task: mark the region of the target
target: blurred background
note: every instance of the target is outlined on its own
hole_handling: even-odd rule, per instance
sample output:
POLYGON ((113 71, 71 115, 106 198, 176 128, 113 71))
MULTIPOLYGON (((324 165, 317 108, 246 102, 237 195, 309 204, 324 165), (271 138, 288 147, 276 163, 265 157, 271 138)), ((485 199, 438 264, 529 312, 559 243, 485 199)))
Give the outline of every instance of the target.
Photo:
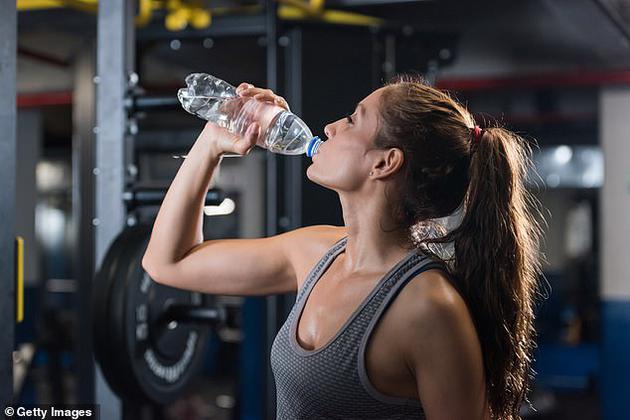
MULTIPOLYGON (((24 237, 24 320, 14 328, 13 401, 24 403, 99 403, 103 418, 147 418, 252 419, 273 418, 273 385, 268 366, 268 349, 296 296, 246 297, 229 303, 240 311, 239 328, 209 334, 194 385, 175 401, 146 412, 110 390, 93 358, 90 304, 93 278, 112 239, 125 227, 151 222, 160 202, 132 202, 129 194, 139 190, 164 191, 183 161, 172 156, 186 154, 204 122, 182 110, 174 95, 190 72, 207 72, 236 85, 243 81, 278 91, 316 134, 322 135, 324 125, 353 110, 355 103, 397 73, 416 73, 466 104, 480 122, 496 120, 538 144, 530 187, 545 207, 544 265, 547 293, 537 309, 538 342, 530 402, 521 409, 522 418, 559 419, 629 419, 630 413, 630 291, 628 254, 630 182, 630 2, 622 0, 480 0, 476 2, 447 0, 280 0, 276 1, 232 0, 135 0, 16 0, 17 36, 10 40, 16 47, 16 155, 2 155, 2 162, 16 162, 14 234, 24 237), (107 170, 117 175, 104 179, 107 170)), ((206 238, 262 237, 313 224, 344 224, 336 194, 309 182, 303 174, 310 158, 276 155, 259 148, 244 159, 224 159, 215 185, 232 203, 204 219, 206 238)))

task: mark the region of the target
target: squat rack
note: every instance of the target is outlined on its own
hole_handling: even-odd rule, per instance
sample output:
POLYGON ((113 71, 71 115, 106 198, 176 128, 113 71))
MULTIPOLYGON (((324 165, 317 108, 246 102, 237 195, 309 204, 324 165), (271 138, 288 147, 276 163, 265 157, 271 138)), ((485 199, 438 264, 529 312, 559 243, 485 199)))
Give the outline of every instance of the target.
MULTIPOLYGON (((75 198, 80 241, 80 252, 86 254, 78 257, 78 275, 83 279, 91 279, 96 269, 100 265, 111 242, 127 223, 123 200, 127 171, 133 152, 133 141, 125 106, 129 91, 137 82, 133 66, 135 61, 135 33, 133 23, 133 3, 122 0, 111 0, 107 2, 99 2, 98 18, 96 75, 93 80, 96 87, 96 121, 91 129, 88 114, 76 115, 75 124, 82 139, 74 147, 78 167, 75 187, 79 192, 75 198)), ((265 234, 269 236, 301 226, 302 162, 298 159, 285 159, 273 153, 266 153, 266 170, 265 234)), ((203 36, 216 37, 242 35, 258 35, 266 38, 266 87, 276 91, 282 88, 278 82, 279 67, 278 36, 278 3, 272 0, 264 0, 263 14, 251 16, 227 16, 216 19, 215 23, 203 31, 203 36)), ((92 359, 92 350, 83 342, 77 350, 80 401, 94 401, 101 405, 101 415, 106 419, 130 418, 143 414, 123 405, 121 413, 118 399, 107 386, 102 375, 92 359)), ((285 95, 294 112, 301 113, 301 29, 293 26, 282 39, 285 50, 285 95)), ((268 296, 266 300, 265 359, 269 360, 271 344, 280 326, 290 300, 289 296, 268 296)), ((91 293, 91 282, 81 281, 79 285, 77 312, 80 321, 78 337, 91 337, 91 322, 81 314, 89 313, 89 300, 91 293)), ((275 418, 275 389, 270 364, 266 362, 264 388, 265 418, 275 418)), ((90 97, 89 92, 83 92, 75 98, 80 101, 90 97)), ((394 55, 389 42, 388 58, 394 55)))
POLYGON ((0 403, 7 406, 13 399, 13 352, 15 333, 15 253, 15 212, 16 174, 16 82, 17 20, 16 3, 12 0, 0 0, 0 40, 0 88, 2 92, 0 100, 0 155, 3 160, 0 166, 0 228, 0 318, 4 324, 0 330, 0 403))
MULTIPOLYGON (((79 193, 76 197, 81 252, 86 255, 78 257, 80 279, 91 279, 96 269, 101 264, 106 251, 114 238, 126 225, 126 217, 123 198, 127 169, 134 150, 125 105, 130 88, 137 82, 133 66, 135 59, 135 36, 133 24, 133 3, 122 0, 111 0, 107 2, 99 2, 96 75, 93 80, 96 87, 96 123, 91 130, 85 124, 86 115, 76 116, 75 124, 81 133, 82 141, 74 147, 79 167, 76 187, 79 193), (94 138, 95 142, 85 141, 94 138)), ((274 235, 282 229, 288 230, 300 226, 300 163, 290 159, 282 161, 276 154, 266 153, 266 235, 274 235), (293 181, 283 195, 279 193, 279 175, 281 169, 293 181), (286 209, 288 215, 282 215, 283 224, 279 226, 279 209, 286 209)), ((266 69, 267 87, 277 92, 278 83, 277 2, 265 0, 264 12, 261 16, 225 17, 224 23, 219 19, 204 32, 205 36, 261 35, 266 38, 266 69)), ((82 343, 77 353, 80 401, 93 401, 101 405, 101 414, 104 419, 130 418, 142 414, 129 407, 121 407, 117 398, 108 387, 98 368, 91 359, 92 350, 82 343)), ((299 70, 299 29, 293 29, 289 34, 289 56, 287 98, 299 114, 300 85, 299 70)), ((267 352, 279 326, 278 309, 282 297, 272 296, 267 298, 266 332, 267 352)), ((270 367, 267 365, 265 387, 266 417, 271 418, 275 415, 275 394, 270 367)), ((80 281, 77 308, 79 314, 89 313, 88 303, 91 292, 91 282, 80 281)), ((80 315, 79 337, 91 337, 91 322, 80 315)))

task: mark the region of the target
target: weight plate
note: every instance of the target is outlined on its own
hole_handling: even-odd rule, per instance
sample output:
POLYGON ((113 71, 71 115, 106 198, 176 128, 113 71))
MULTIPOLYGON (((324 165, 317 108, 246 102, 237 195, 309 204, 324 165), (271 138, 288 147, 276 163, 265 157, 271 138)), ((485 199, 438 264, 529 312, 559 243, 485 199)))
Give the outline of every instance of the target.
POLYGON ((126 229, 108 251, 114 255, 109 259, 116 264, 113 268, 104 264, 98 279, 109 283, 108 287, 99 287, 108 295, 96 297, 99 303, 107 302, 107 311, 99 310, 98 314, 107 313, 107 320, 94 323, 106 337, 94 341, 103 349, 96 353, 106 379, 114 391, 125 400, 163 404, 173 401, 183 393, 199 369, 208 335, 208 327, 200 325, 182 324, 163 321, 163 313, 169 305, 175 303, 207 306, 213 299, 206 295, 177 289, 155 283, 141 267, 141 262, 150 234, 150 228, 143 226, 126 229))
POLYGON ((127 231, 123 231, 116 239, 110 247, 104 259, 100 269, 97 273, 93 285, 92 308, 93 340, 95 358, 99 363, 104 374, 110 383, 109 377, 111 373, 116 371, 113 358, 114 355, 109 334, 109 330, 111 291, 112 287, 115 283, 116 271, 119 266, 119 260, 125 249, 126 238, 133 232, 127 231))

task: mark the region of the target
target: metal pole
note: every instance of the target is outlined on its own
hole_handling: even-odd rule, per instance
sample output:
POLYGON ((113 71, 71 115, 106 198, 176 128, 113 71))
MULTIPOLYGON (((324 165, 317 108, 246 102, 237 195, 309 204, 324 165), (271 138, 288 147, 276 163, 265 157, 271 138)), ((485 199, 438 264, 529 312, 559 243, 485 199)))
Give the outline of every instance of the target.
POLYGON ((82 403, 90 403, 94 401, 94 368, 92 342, 92 328, 89 315, 91 310, 91 285, 94 272, 94 233, 92 223, 94 215, 94 186, 93 177, 94 161, 95 89, 93 80, 95 72, 95 51, 93 45, 80 54, 75 61, 73 103, 72 112, 73 126, 72 149, 73 180, 72 197, 73 218, 76 226, 75 234, 74 271, 78 286, 75 299, 77 319, 76 336, 80 338, 75 345, 77 386, 77 400, 82 403))
MULTIPOLYGON (((129 76, 132 72, 135 49, 133 20, 134 12, 134 2, 122 0, 99 1, 98 19, 97 80, 96 134, 95 167, 93 172, 95 179, 95 215, 92 221, 95 234, 95 265, 99 267, 111 242, 125 225, 125 211, 123 200, 127 122, 125 102, 129 76)), ((101 405, 101 417, 106 420, 118 420, 122 417, 119 401, 106 384, 100 371, 97 368, 96 387, 96 402, 101 405)))
MULTIPOLYGON (((270 363, 270 350, 277 331, 278 319, 277 309, 278 305, 278 296, 268 296, 267 300, 265 354, 266 378, 265 385, 265 410, 267 419, 275 419, 276 406, 275 383, 270 363)), ((277 91, 277 62, 278 58, 277 43, 277 6, 274 0, 265 0, 266 54, 267 88, 277 91)), ((277 156, 273 153, 267 153, 266 168, 266 235, 271 236, 278 233, 278 168, 279 170, 277 156)))
MULTIPOLYGON (((298 27, 294 27, 288 32, 289 42, 287 49, 285 65, 287 82, 286 94, 287 100, 291 105, 292 112, 298 115, 302 114, 302 29, 298 27)), ((301 226, 302 220, 302 193, 303 173, 302 156, 298 157, 291 157, 285 160, 285 190, 287 194, 286 201, 286 216, 288 217, 287 230, 295 229, 301 226)))
POLYGON ((13 397, 13 358, 15 315, 15 260, 15 236, 14 225, 15 219, 16 167, 15 159, 16 155, 16 59, 17 21, 16 2, 12 0, 0 0, 0 68, 0 145, 0 154, 2 161, 0 168, 0 253, 0 319, 4 324, 0 329, 0 404, 5 405, 9 404, 13 397))
MULTIPOLYGON (((296 229, 302 225, 302 191, 304 179, 303 156, 292 156, 284 159, 284 191, 283 198, 284 205, 283 229, 288 230, 296 229)), ((298 115, 302 115, 302 28, 295 26, 288 31, 288 42, 285 56, 286 98, 291 107, 292 112, 298 115)), ((281 323, 286 318, 295 302, 296 294, 292 293, 282 296, 282 307, 279 313, 281 323)))

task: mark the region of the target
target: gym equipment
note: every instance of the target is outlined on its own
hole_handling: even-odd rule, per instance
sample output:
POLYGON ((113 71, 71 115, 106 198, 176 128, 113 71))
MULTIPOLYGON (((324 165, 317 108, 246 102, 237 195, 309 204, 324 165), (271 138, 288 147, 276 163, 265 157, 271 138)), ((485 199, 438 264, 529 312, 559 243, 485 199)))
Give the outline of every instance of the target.
MULTIPOLYGON (((143 206, 160 205, 163 201, 166 194, 166 190, 162 188, 134 188, 123 192, 123 198, 128 210, 143 206)), ((206 195, 205 204, 207 206, 217 206, 221 204, 226 197, 224 192, 219 189, 209 189, 206 195)))
POLYGON ((124 230, 113 242, 95 279, 93 301, 93 329, 95 356, 109 385, 123 400, 141 403, 166 404, 180 397, 198 372, 211 327, 218 328, 233 326, 238 323, 238 313, 235 308, 221 305, 217 297, 173 288, 154 282, 141 266, 141 261, 149 239, 150 230, 148 226, 138 225, 124 230))

